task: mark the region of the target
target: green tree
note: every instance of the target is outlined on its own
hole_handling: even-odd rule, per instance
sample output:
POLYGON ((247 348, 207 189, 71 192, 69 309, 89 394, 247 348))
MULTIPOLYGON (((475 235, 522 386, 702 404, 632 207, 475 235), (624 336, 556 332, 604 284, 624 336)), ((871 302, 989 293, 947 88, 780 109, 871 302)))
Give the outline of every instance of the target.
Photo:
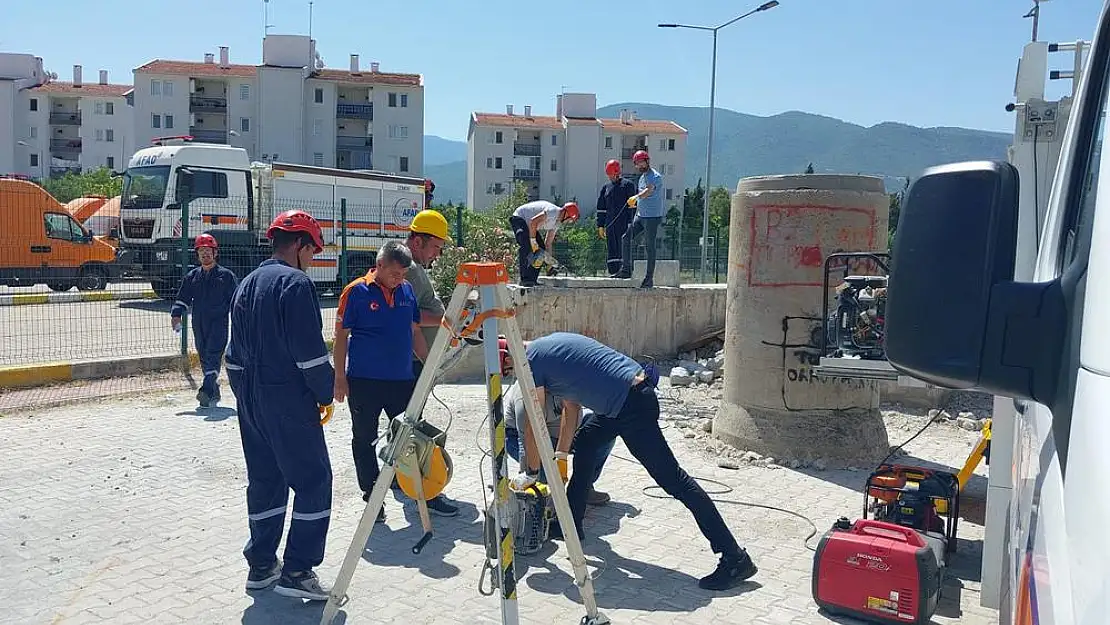
POLYGON ((43 182, 43 188, 61 203, 66 203, 76 198, 90 196, 102 196, 111 198, 120 194, 122 187, 122 178, 113 177, 111 170, 105 167, 79 173, 67 172, 64 176, 48 178, 43 182))

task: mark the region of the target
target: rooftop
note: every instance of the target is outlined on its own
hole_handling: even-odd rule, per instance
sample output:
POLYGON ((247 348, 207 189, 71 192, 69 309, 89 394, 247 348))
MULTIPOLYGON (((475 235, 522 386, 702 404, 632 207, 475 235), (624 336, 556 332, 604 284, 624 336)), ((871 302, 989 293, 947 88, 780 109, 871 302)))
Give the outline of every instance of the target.
MULTIPOLYGON (((573 124, 589 124, 598 123, 604 128, 616 131, 668 134, 687 134, 687 130, 673 121, 661 120, 646 120, 636 119, 629 122, 623 122, 619 119, 607 119, 603 118, 593 119, 574 118, 567 121, 573 124)), ((516 114, 512 115, 500 113, 487 113, 475 112, 472 119, 476 125, 521 128, 540 128, 563 129, 563 122, 555 116, 528 116, 516 114)))
POLYGON ((539 128, 562 129, 563 125, 557 117, 551 116, 531 116, 499 114, 474 112, 472 119, 475 124, 483 126, 497 126, 519 128, 539 128))
MULTIPOLYGON (((206 76, 213 77, 234 77, 251 78, 256 76, 259 66, 236 64, 225 66, 215 63, 163 60, 157 58, 134 70, 143 73, 177 75, 196 77, 206 76)), ((310 77, 322 80, 368 84, 383 84, 418 87, 422 85, 422 77, 418 74, 412 74, 377 72, 362 72, 354 73, 345 70, 329 69, 322 69, 313 73, 310 77)))
POLYGON ((111 84, 105 85, 97 83, 82 83, 79 87, 72 82, 52 81, 41 85, 29 88, 28 91, 33 91, 37 93, 53 94, 77 96, 106 97, 122 97, 134 88, 130 85, 111 84))

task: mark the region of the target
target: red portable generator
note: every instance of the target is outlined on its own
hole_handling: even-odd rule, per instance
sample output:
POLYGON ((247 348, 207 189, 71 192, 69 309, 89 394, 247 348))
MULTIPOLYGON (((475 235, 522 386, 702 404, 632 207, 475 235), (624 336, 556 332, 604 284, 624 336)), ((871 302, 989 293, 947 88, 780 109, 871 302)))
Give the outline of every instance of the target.
POLYGON ((916 467, 883 465, 869 477, 865 490, 864 517, 854 523, 843 517, 822 537, 814 557, 812 591, 815 602, 827 612, 875 622, 923 625, 929 623, 938 603, 948 556, 955 549, 959 488, 955 475, 916 467), (877 518, 867 519, 868 511, 877 518))

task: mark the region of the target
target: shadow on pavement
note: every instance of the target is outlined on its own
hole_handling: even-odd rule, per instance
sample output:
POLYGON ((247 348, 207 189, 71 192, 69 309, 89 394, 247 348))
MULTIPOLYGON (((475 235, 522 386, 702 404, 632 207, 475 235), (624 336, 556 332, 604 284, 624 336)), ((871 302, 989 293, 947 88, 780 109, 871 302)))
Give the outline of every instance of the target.
MULTIPOLYGON (((255 601, 243 611, 241 625, 319 625, 326 602, 318 601, 311 602, 280 596, 273 592, 272 589, 246 592, 255 601)), ((340 610, 333 621, 333 625, 341 625, 347 622, 346 612, 340 610)))
POLYGON ((204 417, 203 421, 210 422, 221 422, 233 417, 237 416, 237 411, 230 407, 219 406, 215 407, 198 407, 192 410, 177 412, 175 416, 197 416, 204 417))
POLYGON ((424 536, 416 503, 401 495, 394 494, 393 498, 387 497, 385 503, 387 521, 402 510, 408 526, 400 529, 394 529, 385 524, 375 524, 363 554, 363 560, 375 565, 412 568, 416 568, 424 575, 433 579, 445 579, 457 576, 460 572, 459 568, 445 561, 446 555, 451 552, 459 541, 476 545, 483 545, 482 525, 477 507, 472 503, 450 499, 460 509, 456 517, 444 517, 432 516, 433 535, 420 554, 413 554, 411 548, 424 536))

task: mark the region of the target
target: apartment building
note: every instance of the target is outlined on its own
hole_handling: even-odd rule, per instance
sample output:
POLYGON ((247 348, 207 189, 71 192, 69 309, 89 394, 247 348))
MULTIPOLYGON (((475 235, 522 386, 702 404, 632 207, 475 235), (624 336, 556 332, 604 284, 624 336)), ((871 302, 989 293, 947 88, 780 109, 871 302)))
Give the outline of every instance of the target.
POLYGON ((515 183, 525 183, 531 199, 546 199, 557 203, 575 199, 587 214, 594 209, 601 186, 607 181, 603 165, 610 159, 620 160, 625 177, 635 178, 631 157, 637 149, 646 149, 651 156, 651 165, 665 177, 664 198, 668 205, 678 205, 683 193, 687 130, 672 121, 639 119, 633 111, 622 111, 618 119, 598 118, 595 93, 566 93, 556 97, 555 116, 534 115, 531 106, 525 106, 522 113, 514 112, 513 105, 508 105, 504 114, 472 112, 468 133, 467 205, 479 209, 487 208, 509 193, 515 183))
POLYGON ((131 85, 110 84, 107 71, 100 70, 97 82, 85 82, 81 65, 73 66, 72 81, 58 81, 56 75, 45 71, 42 58, 27 54, 0 54, 0 173, 16 173, 38 178, 104 167, 121 171, 134 150, 131 98, 131 85))
POLYGON ((198 141, 227 144, 246 149, 251 158, 348 169, 368 169, 416 175, 422 174, 424 89, 422 75, 382 72, 378 63, 362 68, 357 54, 350 55, 348 70, 325 68, 313 40, 306 36, 268 35, 263 40, 262 65, 230 63, 230 49, 221 46, 219 55, 205 54, 202 62, 155 60, 135 69, 135 136, 142 147, 158 136, 191 135, 198 141))

